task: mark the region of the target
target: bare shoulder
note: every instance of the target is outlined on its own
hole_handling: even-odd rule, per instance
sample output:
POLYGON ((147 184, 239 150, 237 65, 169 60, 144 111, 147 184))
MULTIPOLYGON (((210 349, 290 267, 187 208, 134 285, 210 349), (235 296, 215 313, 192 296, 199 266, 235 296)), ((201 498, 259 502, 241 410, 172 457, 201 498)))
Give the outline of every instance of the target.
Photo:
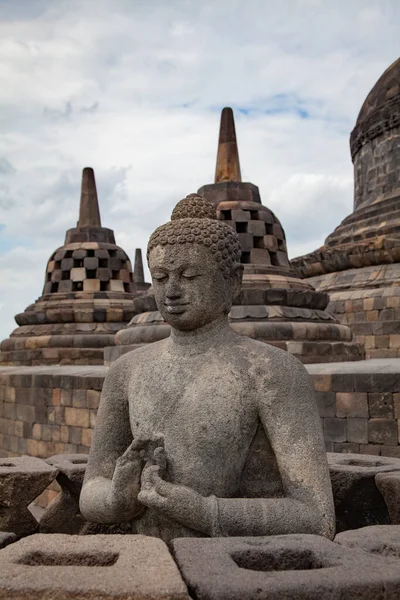
POLYGON ((311 378, 303 364, 298 359, 288 352, 275 347, 271 345, 243 336, 238 336, 237 348, 243 355, 257 374, 257 378, 269 381, 279 381, 284 380, 311 383, 311 378))
POLYGON ((108 373, 107 378, 118 379, 122 381, 127 381, 137 373, 143 371, 144 368, 152 368, 152 363, 154 366, 154 361, 159 357, 163 350, 167 340, 162 340, 150 344, 146 344, 134 350, 130 351, 119 358, 111 365, 108 373))

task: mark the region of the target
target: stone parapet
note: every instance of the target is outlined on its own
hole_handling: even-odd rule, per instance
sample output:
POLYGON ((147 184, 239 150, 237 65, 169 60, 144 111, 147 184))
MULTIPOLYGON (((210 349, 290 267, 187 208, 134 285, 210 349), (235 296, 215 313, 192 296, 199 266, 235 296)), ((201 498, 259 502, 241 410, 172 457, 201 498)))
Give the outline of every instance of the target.
MULTIPOLYGON (((27 454, 38 457, 47 458, 55 454, 88 454, 102 387, 107 367, 54 366, 50 367, 0 367, 0 457, 6 457, 27 454)), ((311 364, 305 365, 313 379, 327 448, 331 452, 352 452, 400 458, 399 422, 400 418, 400 359, 375 360, 339 363, 311 364)), ((55 497, 56 493, 50 493, 48 499, 55 497)), ((129 350, 129 345, 120 347, 129 350)))

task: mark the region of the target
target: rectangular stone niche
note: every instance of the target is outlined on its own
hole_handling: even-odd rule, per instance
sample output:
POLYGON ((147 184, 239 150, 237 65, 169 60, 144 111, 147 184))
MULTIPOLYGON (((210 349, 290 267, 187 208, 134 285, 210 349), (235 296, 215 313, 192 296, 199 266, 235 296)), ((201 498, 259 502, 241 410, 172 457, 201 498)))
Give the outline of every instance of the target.
POLYGON ((302 534, 264 537, 198 539, 194 538, 177 539, 172 542, 172 549, 177 563, 188 586, 190 596, 196 600, 388 600, 397 600, 400 596, 400 562, 392 558, 384 558, 341 546, 319 536, 302 534))
POLYGON ((128 599, 133 600, 156 599, 169 600, 189 600, 186 587, 165 543, 158 539, 137 535, 97 535, 81 536, 36 534, 23 539, 0 551, 0 599, 27 600, 35 599, 60 600, 128 599))

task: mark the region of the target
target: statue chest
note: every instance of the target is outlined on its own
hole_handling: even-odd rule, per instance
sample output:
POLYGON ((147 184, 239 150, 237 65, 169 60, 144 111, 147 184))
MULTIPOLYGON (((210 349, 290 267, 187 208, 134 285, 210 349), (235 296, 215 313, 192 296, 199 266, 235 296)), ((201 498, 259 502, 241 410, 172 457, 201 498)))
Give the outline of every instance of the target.
POLYGON ((169 463, 169 474, 172 480, 178 480, 190 484, 193 475, 198 483, 201 472, 200 480, 211 482, 217 479, 222 483, 227 477, 236 486, 258 424, 258 415, 255 405, 254 394, 249 385, 224 365, 219 368, 203 369, 200 365, 196 368, 190 368, 183 363, 178 367, 167 369, 162 373, 155 370, 150 377, 137 382, 132 382, 130 392, 130 418, 133 437, 147 437, 157 434, 163 434, 169 463))

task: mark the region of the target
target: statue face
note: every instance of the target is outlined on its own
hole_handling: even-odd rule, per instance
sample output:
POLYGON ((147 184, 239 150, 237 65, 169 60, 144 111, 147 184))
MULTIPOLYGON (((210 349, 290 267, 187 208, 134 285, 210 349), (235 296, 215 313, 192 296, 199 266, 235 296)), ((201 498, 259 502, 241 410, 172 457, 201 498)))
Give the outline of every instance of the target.
MULTIPOLYGON (((213 321, 223 314, 229 312, 232 302, 237 277, 225 278, 211 252, 204 245, 193 243, 158 246, 151 250, 149 258, 149 266, 152 277, 155 299, 160 312, 166 322, 176 329, 184 331, 189 331, 197 329, 213 321)), ((239 286, 241 278, 239 274, 239 286)))

